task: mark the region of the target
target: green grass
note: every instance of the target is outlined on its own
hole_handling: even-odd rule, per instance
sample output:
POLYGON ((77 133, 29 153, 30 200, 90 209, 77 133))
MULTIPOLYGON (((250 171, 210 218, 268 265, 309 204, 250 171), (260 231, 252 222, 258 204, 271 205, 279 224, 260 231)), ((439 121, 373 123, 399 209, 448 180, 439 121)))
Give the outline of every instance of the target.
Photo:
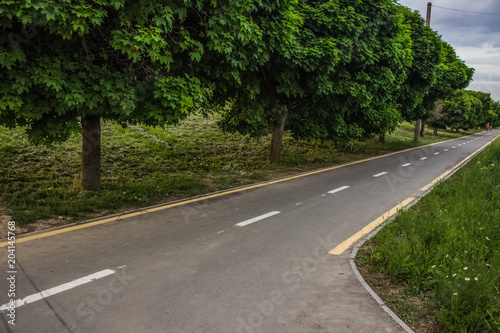
POLYGON ((437 318, 447 332, 500 332, 500 326, 500 170, 500 140, 496 140, 493 144, 450 179, 440 184, 412 208, 402 213, 392 222, 388 224, 371 240, 364 247, 357 257, 358 263, 368 275, 380 273, 378 277, 390 280, 394 289, 399 290, 397 295, 404 300, 396 300, 392 294, 386 301, 390 304, 397 304, 395 312, 403 318, 417 319, 419 310, 407 305, 414 303, 413 297, 418 296, 425 305, 426 315, 431 314, 437 318))
MULTIPOLYGON (((270 136, 256 139, 236 134, 223 133, 217 126, 217 118, 193 116, 175 126, 164 129, 141 126, 132 126, 125 129, 112 122, 105 122, 102 127, 102 190, 96 193, 83 191, 79 188, 81 140, 80 136, 73 136, 67 142, 48 147, 31 145, 22 128, 14 129, 0 128, 0 203, 20 226, 44 219, 48 219, 60 216, 70 217, 74 221, 173 200, 252 183, 398 150, 414 147, 412 140, 413 132, 411 125, 405 124, 394 133, 386 138, 387 144, 379 144, 376 138, 357 142, 345 152, 339 152, 333 142, 295 140, 287 133, 284 138, 282 162, 279 166, 267 163, 270 136)), ((429 132, 420 145, 465 135, 470 133, 451 133, 443 132, 436 138, 429 132)))

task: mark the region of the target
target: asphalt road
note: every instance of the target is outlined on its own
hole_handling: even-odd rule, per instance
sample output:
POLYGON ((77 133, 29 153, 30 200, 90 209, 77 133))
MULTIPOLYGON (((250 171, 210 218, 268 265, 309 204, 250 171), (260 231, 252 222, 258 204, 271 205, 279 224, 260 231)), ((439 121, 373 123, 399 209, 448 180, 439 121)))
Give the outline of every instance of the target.
MULTIPOLYGON (((15 299, 23 299, 15 314, 15 325, 9 324, 9 309, 1 308, 0 332, 44 333, 69 332, 180 332, 199 333, 218 332, 402 332, 401 327, 379 307, 355 277, 350 267, 348 258, 350 250, 336 256, 327 253, 384 213, 405 199, 422 195, 422 188, 500 134, 496 130, 305 176, 103 224, 28 241, 16 245, 17 273, 11 274, 7 262, 8 252, 6 247, 0 248, 0 276, 16 275, 15 299)), ((9 303, 9 281, 3 277, 0 281, 0 305, 9 303)))

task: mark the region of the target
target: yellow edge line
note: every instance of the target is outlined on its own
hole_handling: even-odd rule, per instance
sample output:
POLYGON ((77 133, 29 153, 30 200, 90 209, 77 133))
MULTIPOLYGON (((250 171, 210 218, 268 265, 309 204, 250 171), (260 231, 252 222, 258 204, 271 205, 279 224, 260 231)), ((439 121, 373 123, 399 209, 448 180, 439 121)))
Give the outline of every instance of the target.
POLYGON ((453 172, 462 165, 468 160, 474 157, 477 153, 481 151, 490 144, 495 141, 493 140, 484 145, 473 153, 471 154, 465 158, 452 168, 441 175, 434 180, 430 183, 421 189, 421 191, 426 191, 433 187, 433 186, 441 180, 448 176, 449 174, 453 172))
POLYGON ((416 198, 408 198, 401 203, 396 206, 388 211, 378 218, 363 228, 355 234, 346 240, 330 251, 329 250, 329 254, 334 255, 340 255, 346 250, 354 243, 360 239, 360 238, 369 233, 384 222, 386 220, 396 214, 399 210, 403 208, 412 202, 416 198))
MULTIPOLYGON (((396 214, 398 210, 403 208, 413 201, 415 198, 408 198, 400 204, 390 210, 378 218, 349 238, 330 251, 329 250, 329 254, 334 255, 340 255, 346 250, 354 243, 362 237, 372 231, 386 220, 396 214)), ((451 169, 447 171, 434 180, 430 183, 421 189, 421 191, 426 191, 433 187, 438 182, 443 179, 458 168, 468 160, 493 142, 495 141, 492 140, 461 161, 451 169)))
MULTIPOLYGON (((247 190, 274 184, 311 175, 329 171, 340 168, 369 161, 394 155, 442 143, 465 138, 468 136, 438 142, 422 146, 415 147, 403 150, 352 162, 340 165, 301 174, 285 178, 279 179, 245 187, 235 189, 196 198, 152 208, 109 218, 105 218, 97 221, 87 223, 83 222, 81 224, 39 234, 16 239, 16 243, 21 243, 33 240, 47 237, 94 226, 110 222, 117 221, 132 217, 163 210, 200 201, 218 197, 247 190)), ((8 241, 0 243, 0 248, 8 245, 8 241)))

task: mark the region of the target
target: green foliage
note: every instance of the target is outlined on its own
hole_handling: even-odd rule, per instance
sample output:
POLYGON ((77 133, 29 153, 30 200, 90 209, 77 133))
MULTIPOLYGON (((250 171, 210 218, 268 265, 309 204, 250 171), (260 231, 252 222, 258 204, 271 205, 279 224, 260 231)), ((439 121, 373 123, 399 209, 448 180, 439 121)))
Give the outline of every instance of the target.
POLYGON ((482 104, 480 100, 462 90, 456 92, 454 96, 450 99, 445 101, 443 104, 443 112, 444 116, 443 120, 446 125, 456 129, 464 129, 473 128, 469 126, 474 123, 475 112, 478 107, 482 109, 482 104))
POLYGON ((443 102, 443 118, 432 126, 438 126, 441 124, 458 129, 470 129, 479 127, 484 128, 488 124, 495 126, 500 125, 498 118, 500 107, 499 103, 491 99, 491 95, 487 93, 464 90, 459 90, 450 98, 443 102))
POLYGON ((199 26, 199 10, 212 8, 211 2, 200 1, 170 1, 167 5, 160 1, 141 0, 130 3, 122 0, 102 1, 83 0, 78 2, 64 1, 3 1, 0 6, 0 124, 8 126, 27 126, 30 138, 35 141, 63 141, 80 128, 80 118, 89 115, 98 115, 102 118, 134 123, 139 122, 157 125, 175 122, 184 117, 191 111, 200 108, 206 100, 210 92, 201 88, 201 82, 188 73, 190 63, 199 61, 204 47, 190 36, 189 30, 199 26))
POLYGON ((412 44, 411 48, 413 60, 411 66, 407 70, 407 78, 405 82, 400 88, 398 101, 401 108, 402 117, 408 121, 413 121, 421 118, 426 114, 426 110, 421 106, 429 89, 437 83, 437 69, 441 60, 441 55, 442 41, 439 35, 434 31, 425 25, 425 21, 417 11, 413 11, 407 7, 399 6, 399 9, 404 18, 404 22, 410 29, 412 44))
POLYGON ((477 91, 466 91, 470 94, 481 101, 482 105, 482 109, 477 111, 477 118, 475 126, 483 128, 488 124, 494 127, 500 126, 500 122, 499 118, 500 114, 500 102, 492 100, 490 93, 481 92, 477 91))
MULTIPOLYGON (((321 21, 314 25, 313 35, 319 36, 318 40, 322 42, 332 36, 336 39, 335 50, 339 59, 328 72, 321 69, 325 67, 319 63, 313 76, 308 73, 302 78, 306 82, 317 82, 317 86, 308 86, 309 97, 302 99, 302 104, 297 107, 298 116, 290 120, 290 128, 297 137, 317 137, 348 144, 355 138, 368 137, 375 133, 385 133, 395 129, 400 120, 400 114, 397 108, 397 93, 406 77, 406 70, 411 64, 410 36, 393 4, 385 1, 359 2, 339 2, 334 6, 329 6, 325 16, 331 18, 337 16, 335 20, 321 21), (341 13, 345 5, 349 10, 345 13, 341 13)), ((310 40, 315 40, 312 36, 304 35, 303 41, 307 46, 310 40)), ((316 14, 312 14, 310 20, 316 20, 316 14)))
MULTIPOLYGON (((421 18, 389 0, 325 0, 317 1, 295 0, 245 0, 241 1, 175 0, 166 2, 158 0, 139 0, 127 3, 123 0, 41 1, 7 1, 0 3, 0 124, 9 127, 24 126, 30 139, 35 142, 61 142, 80 130, 82 117, 94 116, 124 124, 143 124, 151 126, 173 125, 197 109, 204 113, 222 111, 221 125, 224 129, 258 136, 267 134, 277 120, 287 118, 286 126, 295 138, 309 138, 350 144, 356 139, 394 130, 401 119, 400 104, 408 105, 402 117, 412 118, 418 108, 429 110, 436 100, 467 84, 472 73, 456 56, 452 48, 439 40, 431 30, 424 27, 421 18), (436 52, 439 48, 441 63, 436 67, 436 52)), ((498 114, 493 105, 486 119, 494 121, 498 114)))
POLYGON ((207 49, 200 65, 199 71, 204 74, 205 78, 214 89, 214 102, 224 107, 223 113, 227 116, 222 125, 226 129, 236 129, 243 133, 249 133, 255 135, 267 134, 270 119, 275 118, 275 111, 279 109, 277 98, 274 94, 279 94, 278 89, 285 95, 300 94, 300 87, 294 87, 293 77, 299 75, 288 68, 282 72, 278 64, 283 56, 289 59, 298 47, 296 34, 303 20, 302 16, 297 12, 296 1, 262 1, 259 6, 247 6, 245 15, 225 10, 208 22, 206 36, 207 49), (283 73, 280 89, 276 87, 274 72, 283 73))
POLYGON ((453 95, 457 90, 466 88, 472 79, 474 69, 467 66, 456 54, 455 50, 450 45, 442 41, 441 62, 437 68, 437 78, 436 82, 427 92, 420 106, 425 114, 421 117, 425 120, 431 118, 433 109, 434 111, 438 101, 445 100, 453 95))
POLYGON ((458 58, 454 50, 448 43, 444 42, 438 34, 430 28, 425 26, 425 21, 418 12, 414 12, 403 6, 398 7, 404 18, 404 23, 408 25, 411 32, 413 61, 411 66, 408 70, 406 83, 401 86, 399 94, 399 101, 403 118, 408 121, 431 118, 431 113, 436 107, 436 103, 449 97, 458 89, 465 89, 471 80, 474 70, 466 66, 464 62, 458 58))
POLYGON ((272 20, 267 11, 260 9, 254 12, 259 16, 258 33, 249 41, 228 36, 220 43, 232 50, 237 50, 238 59, 259 57, 253 66, 234 59, 235 54, 222 55, 218 52, 207 51, 204 58, 207 62, 207 79, 217 87, 214 92, 217 101, 224 106, 221 126, 227 130, 258 135, 268 134, 272 123, 284 116, 288 117, 285 128, 290 129, 295 137, 327 139, 347 143, 362 136, 394 129, 399 120, 394 94, 405 77, 405 68, 410 62, 409 37, 392 2, 383 0, 364 2, 343 0, 337 1, 298 2, 277 5, 272 13, 272 20))
POLYGON ((458 89, 463 89, 468 86, 472 78, 474 72, 474 68, 469 68, 462 60, 458 58, 455 51, 452 46, 443 41, 442 48, 441 63, 438 67, 437 78, 437 83, 432 88, 427 95, 429 103, 433 103, 438 99, 444 99, 453 94, 458 89))
POLYGON ((438 318, 451 332, 498 332, 499 326, 500 305, 498 301, 500 277, 500 231, 497 224, 500 219, 500 174, 497 169, 500 162, 500 141, 496 142, 450 180, 440 184, 414 207, 402 213, 377 234, 374 239, 375 246, 372 251, 372 264, 386 273, 397 283, 405 284, 415 294, 427 295, 438 318))

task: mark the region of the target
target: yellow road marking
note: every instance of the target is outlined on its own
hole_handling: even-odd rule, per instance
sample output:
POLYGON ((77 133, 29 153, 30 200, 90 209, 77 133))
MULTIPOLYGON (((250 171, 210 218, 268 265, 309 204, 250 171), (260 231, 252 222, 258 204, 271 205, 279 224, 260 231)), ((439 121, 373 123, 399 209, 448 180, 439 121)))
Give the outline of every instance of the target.
POLYGON ((408 198, 390 210, 385 213, 381 216, 363 228, 355 234, 340 244, 328 253, 334 255, 339 255, 349 248, 352 244, 359 240, 360 238, 374 230, 374 229, 380 225, 386 220, 396 214, 399 210, 403 208, 412 202, 416 198, 408 198))
POLYGON ((468 156, 465 158, 452 168, 441 175, 434 180, 430 183, 422 188, 421 191, 426 191, 433 187, 438 182, 446 177, 453 172, 468 160, 475 156, 477 153, 481 151, 486 147, 491 144, 494 140, 492 140, 484 145, 473 153, 468 156))
MULTIPOLYGON (((407 149, 365 159, 331 167, 304 173, 289 177, 261 183, 213 194, 164 205, 150 208, 113 217, 109 218, 105 218, 92 222, 81 222, 81 224, 70 226, 60 229, 41 233, 16 239, 16 243, 21 243, 64 233, 110 222, 123 220, 128 218, 175 207, 201 201, 247 190, 274 184, 311 175, 329 171, 340 168, 390 156, 442 143, 465 138, 466 137, 461 137, 453 139, 407 149)), ((0 243, 0 248, 8 245, 8 241, 0 243)))
MULTIPOLYGON (((414 200, 414 198, 408 198, 400 204, 390 210, 380 217, 375 220, 345 241, 340 244, 328 253, 334 255, 339 255, 349 248, 352 244, 358 240, 363 236, 373 230, 382 223, 393 215, 397 213, 398 210, 404 207, 414 200)), ((421 191, 427 191, 438 182, 443 179, 458 168, 468 160, 481 151, 487 146, 494 142, 496 140, 492 140, 484 145, 473 153, 461 161, 451 169, 447 171, 438 177, 430 183, 421 189, 421 191)))

